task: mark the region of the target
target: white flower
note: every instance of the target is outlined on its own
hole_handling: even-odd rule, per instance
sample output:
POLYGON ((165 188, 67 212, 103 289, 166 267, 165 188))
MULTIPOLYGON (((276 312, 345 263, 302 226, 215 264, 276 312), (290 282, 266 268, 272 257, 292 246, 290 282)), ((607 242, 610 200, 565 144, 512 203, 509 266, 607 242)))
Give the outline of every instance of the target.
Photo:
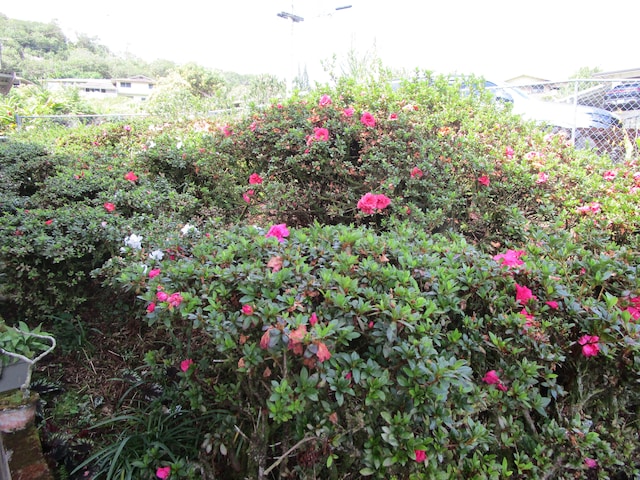
POLYGON ((154 141, 150 141, 148 145, 149 148, 154 148, 156 144, 154 141))
POLYGON ((181 149, 182 145, 182 141, 178 141, 177 145, 176 146, 177 149, 181 149))
POLYGON ((185 236, 191 232, 195 233, 199 233, 198 232, 197 228, 187 223, 181 230, 182 235, 186 235, 185 236))
POLYGON ((125 237, 124 241, 125 245, 131 248, 136 249, 142 249, 141 244, 143 237, 135 234, 132 234, 132 235, 125 237))
POLYGON ((153 260, 160 261, 163 259, 164 255, 163 251, 158 249, 153 251, 149 254, 149 258, 153 260))

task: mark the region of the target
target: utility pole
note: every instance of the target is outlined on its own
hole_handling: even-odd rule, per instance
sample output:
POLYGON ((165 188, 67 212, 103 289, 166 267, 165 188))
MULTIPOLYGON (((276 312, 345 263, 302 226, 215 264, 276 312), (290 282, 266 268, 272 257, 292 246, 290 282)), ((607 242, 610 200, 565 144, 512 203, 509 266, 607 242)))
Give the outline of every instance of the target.
MULTIPOLYGON (((293 13, 281 11, 282 12, 277 13, 277 16, 286 20, 291 20, 291 50, 290 71, 287 80, 287 94, 290 94, 293 90, 293 78, 295 70, 294 66, 295 62, 295 57, 294 28, 294 24, 300 23, 304 22, 304 18, 293 13)), ((349 9, 353 6, 351 5, 347 5, 343 6, 337 7, 333 11, 338 11, 349 9)), ((333 12, 317 15, 317 17, 334 15, 333 12)), ((293 3, 292 5, 292 11, 293 9, 293 3)))

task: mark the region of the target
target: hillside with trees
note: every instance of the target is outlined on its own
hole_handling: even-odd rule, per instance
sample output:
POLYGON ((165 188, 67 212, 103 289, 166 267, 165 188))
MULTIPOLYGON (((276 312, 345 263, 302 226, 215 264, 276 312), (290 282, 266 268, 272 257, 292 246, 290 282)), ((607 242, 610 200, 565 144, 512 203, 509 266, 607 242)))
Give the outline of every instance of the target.
POLYGON ((12 19, 0 13, 0 72, 14 73, 25 83, 32 87, 19 93, 13 92, 9 99, 0 99, 0 104, 7 101, 10 105, 0 106, 0 111, 15 113, 22 108, 23 114, 82 113, 102 113, 131 111, 135 107, 122 101, 97 102, 93 101, 81 102, 73 92, 66 92, 56 98, 42 88, 44 79, 74 78, 103 79, 123 78, 143 75, 156 80, 158 88, 146 106, 137 105, 134 109, 152 113, 173 113, 177 104, 181 111, 204 112, 250 102, 262 103, 283 93, 285 89, 284 81, 270 74, 248 75, 211 69, 195 63, 179 64, 167 59, 158 59, 148 62, 130 53, 116 55, 96 37, 81 32, 75 40, 68 39, 57 22, 46 23, 12 19), (39 108, 25 108, 29 104, 37 103, 39 108), (59 108, 47 108, 47 104, 57 104, 59 108), (65 107, 70 102, 75 105, 65 107))

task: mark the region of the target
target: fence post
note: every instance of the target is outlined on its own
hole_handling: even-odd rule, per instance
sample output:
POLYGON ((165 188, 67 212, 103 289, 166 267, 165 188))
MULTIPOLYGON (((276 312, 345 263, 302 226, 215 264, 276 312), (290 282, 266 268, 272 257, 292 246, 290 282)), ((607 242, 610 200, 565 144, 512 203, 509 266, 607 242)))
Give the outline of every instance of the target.
POLYGON ((18 130, 20 130, 22 126, 22 117, 16 113, 14 116, 15 118, 16 125, 18 130))

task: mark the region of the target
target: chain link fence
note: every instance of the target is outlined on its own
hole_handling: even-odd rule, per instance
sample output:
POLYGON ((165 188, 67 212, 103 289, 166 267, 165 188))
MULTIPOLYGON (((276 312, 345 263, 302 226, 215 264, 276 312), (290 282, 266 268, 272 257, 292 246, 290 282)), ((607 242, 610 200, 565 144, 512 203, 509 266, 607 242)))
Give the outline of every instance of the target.
MULTIPOLYGON (((639 148, 637 140, 640 135, 640 79, 578 79, 573 80, 512 85, 498 85, 487 82, 497 99, 514 104, 514 111, 523 115, 523 117, 545 123, 556 132, 562 132, 573 141, 577 148, 590 149, 601 155, 608 155, 615 163, 638 155, 639 148)), ((72 127, 83 124, 97 124, 113 121, 121 121, 127 118, 149 116, 146 114, 114 114, 110 115, 69 115, 15 116, 18 129, 44 121, 48 121, 72 127)), ((208 117, 232 116, 237 115, 243 109, 235 108, 208 112, 208 117)))
MULTIPOLYGON (((617 162, 638 154, 638 144, 637 140, 640 135, 640 79, 577 79, 565 81, 512 85, 504 89, 514 97, 514 106, 517 106, 518 98, 515 89, 525 95, 535 105, 539 101, 552 104, 556 109, 558 125, 554 125, 553 118, 545 119, 556 130, 564 130, 573 140, 576 148, 589 148, 601 155, 609 155, 613 161, 617 162)), ((526 117, 527 101, 521 109, 526 117)), ((555 116, 551 110, 551 117, 555 116)))

